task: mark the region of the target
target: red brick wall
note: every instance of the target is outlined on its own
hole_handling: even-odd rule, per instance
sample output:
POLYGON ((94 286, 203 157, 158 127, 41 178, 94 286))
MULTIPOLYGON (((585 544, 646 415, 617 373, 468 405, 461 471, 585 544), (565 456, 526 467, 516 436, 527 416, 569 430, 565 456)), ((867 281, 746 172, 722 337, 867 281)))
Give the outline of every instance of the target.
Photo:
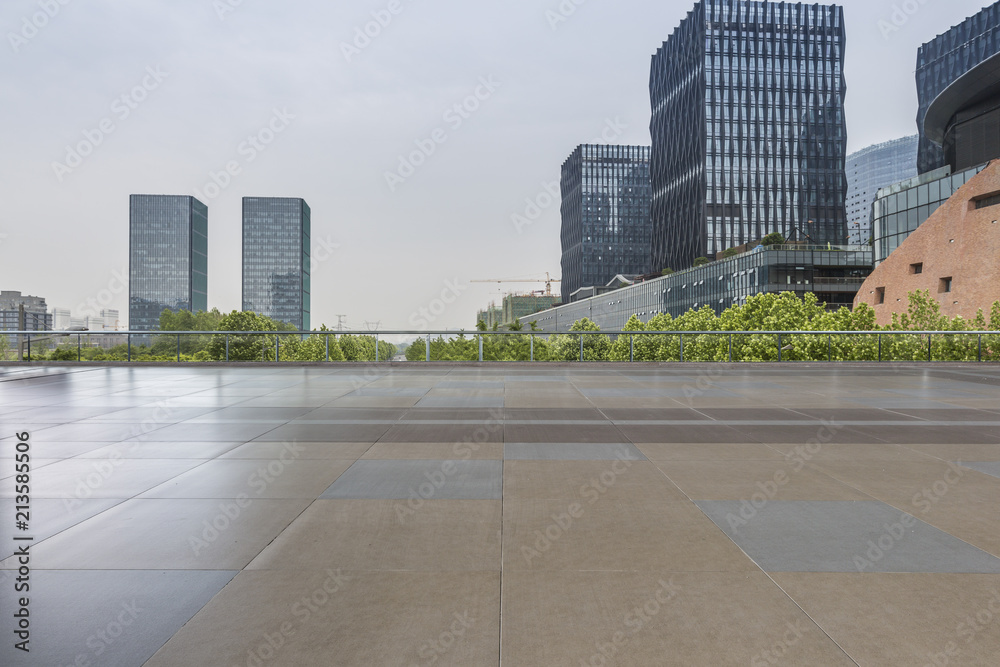
POLYGON ((907 293, 918 290, 927 290, 941 303, 941 313, 950 317, 961 316, 971 320, 981 308, 989 317, 989 309, 994 301, 1000 300, 1000 204, 977 209, 975 200, 986 195, 1000 194, 1000 161, 994 161, 962 187, 875 269, 859 290, 854 305, 867 302, 875 310, 878 324, 890 324, 893 312, 906 312, 908 305, 907 293), (951 293, 941 293, 941 278, 952 277, 951 293), (911 265, 922 263, 922 273, 913 275, 911 265), (878 304, 878 288, 884 288, 884 303, 878 304))

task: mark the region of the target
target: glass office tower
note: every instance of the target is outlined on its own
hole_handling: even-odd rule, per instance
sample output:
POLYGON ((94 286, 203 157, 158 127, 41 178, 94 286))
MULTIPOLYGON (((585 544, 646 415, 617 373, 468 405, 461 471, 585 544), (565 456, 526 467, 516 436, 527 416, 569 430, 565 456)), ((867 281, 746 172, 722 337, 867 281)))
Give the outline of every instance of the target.
POLYGON ((584 286, 604 285, 617 275, 639 275, 649 272, 650 218, 649 146, 580 145, 563 164, 561 174, 562 264, 561 291, 564 302, 568 302, 575 291, 584 286))
POLYGON ((243 202, 243 250, 242 308, 292 325, 301 330, 311 330, 310 240, 311 228, 310 207, 300 198, 244 197, 243 202))
POLYGON ((845 169, 848 185, 846 207, 849 244, 867 244, 872 237, 871 215, 873 203, 878 190, 917 175, 916 162, 917 135, 902 138, 869 146, 848 156, 845 169))
POLYGON ((652 269, 685 269, 699 256, 713 257, 716 253, 775 232, 818 245, 846 243, 845 182, 846 129, 843 106, 846 87, 843 70, 845 35, 841 6, 759 2, 748 0, 704 0, 698 3, 652 58, 650 81, 652 148, 650 162, 652 185, 652 269))
POLYGON ((917 54, 916 73, 916 82, 918 97, 917 125, 919 134, 918 155, 918 172, 923 174, 948 165, 943 148, 928 138, 924 123, 927 112, 940 93, 964 74, 1000 51, 1000 1, 988 7, 920 47, 917 54))
POLYGON ((198 311, 207 309, 207 206, 192 196, 166 195, 130 195, 129 329, 136 330, 158 330, 160 315, 164 309, 198 311))

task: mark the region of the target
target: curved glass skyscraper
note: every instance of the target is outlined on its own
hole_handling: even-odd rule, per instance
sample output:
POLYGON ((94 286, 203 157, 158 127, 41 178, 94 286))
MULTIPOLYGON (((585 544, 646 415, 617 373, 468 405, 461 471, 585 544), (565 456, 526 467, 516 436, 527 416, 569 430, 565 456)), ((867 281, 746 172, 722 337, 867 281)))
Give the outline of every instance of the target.
POLYGON ((651 101, 652 269, 685 269, 699 256, 713 257, 716 253, 775 232, 819 245, 846 243, 845 180, 846 131, 843 107, 846 90, 843 68, 845 35, 842 9, 838 6, 759 2, 748 0, 701 0, 651 59, 650 90, 651 101))

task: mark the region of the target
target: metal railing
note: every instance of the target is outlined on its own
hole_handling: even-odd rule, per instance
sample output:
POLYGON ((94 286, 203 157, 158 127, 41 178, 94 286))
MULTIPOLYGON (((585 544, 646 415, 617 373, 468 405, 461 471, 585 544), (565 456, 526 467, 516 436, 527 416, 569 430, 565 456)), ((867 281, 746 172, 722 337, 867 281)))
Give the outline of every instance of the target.
POLYGON ((364 344, 364 358, 356 352, 352 361, 391 362, 386 337, 417 337, 409 346, 424 344, 423 361, 433 361, 433 346, 475 343, 465 354, 472 358, 448 359, 455 361, 491 361, 497 344, 527 341, 526 349, 516 351, 517 358, 500 359, 507 361, 583 361, 587 359, 621 361, 929 361, 1000 361, 1000 331, 881 331, 587 331, 565 332, 523 331, 382 331, 378 332, 228 331, 182 331, 63 332, 3 331, 1 341, 18 340, 12 360, 9 346, 0 346, 0 364, 4 361, 177 361, 237 361, 290 362, 339 360, 344 354, 331 355, 331 347, 351 336, 364 344), (282 358, 282 350, 293 349, 305 339, 320 341, 322 354, 313 346, 310 359, 282 358), (38 342, 70 337, 69 345, 45 346, 38 360, 38 342), (184 352, 183 339, 200 336, 201 350, 184 352), (90 336, 99 336, 106 344, 101 348, 85 342, 90 336), (117 335, 123 343, 108 349, 107 341, 117 335), (649 336, 656 347, 652 354, 649 349, 649 336), (36 359, 32 359, 32 339, 35 343, 36 359), (551 354, 553 347, 558 348, 558 359, 551 354))

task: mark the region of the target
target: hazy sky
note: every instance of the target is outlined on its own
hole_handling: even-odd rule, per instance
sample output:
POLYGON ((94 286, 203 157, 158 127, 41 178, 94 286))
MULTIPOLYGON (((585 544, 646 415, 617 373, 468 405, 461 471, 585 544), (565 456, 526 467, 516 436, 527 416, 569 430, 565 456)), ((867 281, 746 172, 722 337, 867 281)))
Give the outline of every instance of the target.
MULTIPOLYGON (((514 0, 499 2, 411 0, 285 1, 243 0, 5 0, 0 7, 3 28, 0 145, 0 288, 24 291, 82 315, 87 304, 118 308, 127 320, 127 284, 129 193, 195 194, 209 206, 209 304, 225 311, 241 308, 241 197, 250 195, 302 197, 311 205, 313 245, 312 323, 336 325, 338 313, 352 329, 380 321, 382 329, 473 327, 475 312, 504 290, 542 289, 544 285, 469 283, 474 279, 533 277, 560 273, 559 202, 546 193, 559 179, 560 166, 576 145, 604 138, 616 143, 649 144, 649 58, 693 5, 689 2, 640 0, 514 0), (411 172, 399 160, 419 149, 427 154, 411 172), (514 224, 515 214, 532 224, 514 224)), ((986 6, 977 0, 849 0, 843 3, 847 25, 847 113, 850 151, 915 132, 916 97, 913 77, 916 47, 986 6)))

